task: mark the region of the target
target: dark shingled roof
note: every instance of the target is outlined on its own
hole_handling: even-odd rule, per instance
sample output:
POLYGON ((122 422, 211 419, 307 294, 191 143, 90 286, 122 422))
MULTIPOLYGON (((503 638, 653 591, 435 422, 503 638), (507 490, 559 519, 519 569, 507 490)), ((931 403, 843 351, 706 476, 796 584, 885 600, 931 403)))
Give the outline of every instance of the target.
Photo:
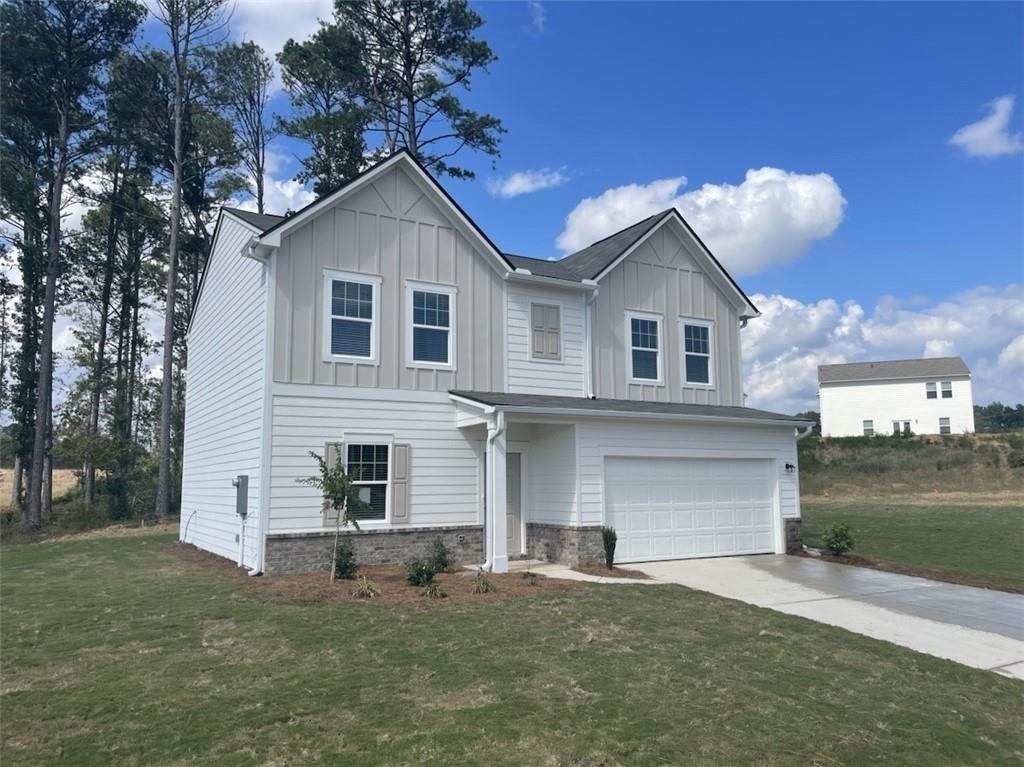
POLYGON ((562 259, 559 263, 581 279, 595 279, 600 273, 637 242, 661 221, 666 216, 672 211, 662 211, 593 244, 562 259))
POLYGON ((574 273, 565 267, 564 260, 547 260, 505 253, 504 255, 514 267, 529 270, 533 275, 565 280, 578 283, 581 279, 574 273))
POLYGON ((261 214, 232 207, 224 206, 224 210, 229 212, 263 231, 265 231, 280 222, 285 217, 271 214, 261 214))
POLYGON ((642 415, 675 415, 756 420, 769 420, 791 422, 795 425, 810 422, 797 417, 749 408, 741 407, 608 399, 590 399, 583 397, 575 397, 451 390, 450 394, 488 406, 534 410, 572 409, 590 411, 599 416, 602 412, 627 412, 642 415))
POLYGON ((945 376, 957 376, 970 375, 970 370, 960 357, 944 357, 940 358, 913 359, 826 365, 818 366, 818 383, 832 383, 877 380, 934 378, 945 376))

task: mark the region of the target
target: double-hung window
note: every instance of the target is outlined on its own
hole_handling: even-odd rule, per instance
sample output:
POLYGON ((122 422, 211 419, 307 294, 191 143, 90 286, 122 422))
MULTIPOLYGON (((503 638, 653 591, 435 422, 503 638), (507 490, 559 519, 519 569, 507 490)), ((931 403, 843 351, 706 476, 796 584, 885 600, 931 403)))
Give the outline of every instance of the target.
POLYGON ((407 286, 409 317, 409 361, 411 365, 439 368, 454 368, 454 344, 455 288, 430 284, 409 282, 407 286))
POLYGON ((331 270, 324 270, 324 291, 326 324, 324 336, 325 342, 325 358, 329 360, 343 360, 376 362, 377 356, 377 316, 380 279, 372 276, 353 274, 331 270))
POLYGON ((873 436, 874 434, 873 420, 863 420, 863 436, 873 436))
POLYGON ((346 470, 357 488, 358 496, 362 503, 356 508, 350 510, 355 518, 362 521, 383 521, 387 519, 390 454, 390 446, 386 444, 348 444, 346 454, 346 470))
POLYGON ((680 333, 682 341, 683 361, 683 380, 685 385, 713 386, 713 323, 706 321, 683 319, 680 322, 680 333))
POLYGON ((662 363, 661 359, 662 337, 661 316, 636 313, 627 313, 629 332, 629 342, 631 381, 642 383, 660 383, 662 379, 662 363))
POLYGON ((952 398, 953 395, 951 381, 942 381, 941 384, 941 390, 942 398, 947 399, 952 398))
POLYGON ((926 382, 926 399, 937 399, 937 384, 934 382, 926 382))
POLYGON ((940 417, 939 420, 939 434, 951 434, 950 419, 947 417, 940 417))

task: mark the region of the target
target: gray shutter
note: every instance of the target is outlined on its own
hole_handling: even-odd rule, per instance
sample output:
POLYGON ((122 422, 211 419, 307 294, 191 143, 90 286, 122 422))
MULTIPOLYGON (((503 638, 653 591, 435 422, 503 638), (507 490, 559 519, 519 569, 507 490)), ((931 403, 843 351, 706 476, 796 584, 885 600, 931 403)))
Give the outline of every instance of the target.
POLYGON ((551 359, 560 359, 560 308, 554 305, 536 304, 531 304, 531 326, 532 356, 536 358, 551 359))
POLYGON ((547 306, 544 313, 546 330, 547 346, 546 350, 549 357, 556 359, 560 357, 560 308, 557 306, 547 306))
MULTIPOLYGON (((333 468, 343 455, 344 444, 340 442, 325 443, 324 456, 328 466, 333 468)), ((325 500, 322 506, 323 524, 326 526, 335 527, 339 521, 340 511, 329 507, 325 500)))
POLYGON ((544 306, 539 304, 531 304, 531 328, 533 356, 538 357, 544 357, 546 348, 545 337, 544 306))
POLYGON ((408 483, 409 475, 409 458, 410 446, 406 444, 394 444, 392 448, 391 485, 391 522, 396 523, 407 523, 409 519, 408 483))

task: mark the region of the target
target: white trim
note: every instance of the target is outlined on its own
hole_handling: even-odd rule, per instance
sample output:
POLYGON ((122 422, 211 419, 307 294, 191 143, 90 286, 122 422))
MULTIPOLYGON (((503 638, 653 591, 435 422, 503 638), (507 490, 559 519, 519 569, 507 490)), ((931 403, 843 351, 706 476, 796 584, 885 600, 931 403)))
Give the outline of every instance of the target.
POLYGON ((527 323, 529 335, 528 341, 529 351, 528 362, 534 363, 565 365, 564 346, 564 326, 565 308, 563 302, 557 299, 536 300, 528 298, 528 316, 527 323), (533 306, 550 307, 558 308, 558 334, 559 346, 557 358, 545 357, 535 357, 532 320, 533 320, 533 306))
MULTIPOLYGON (((517 452, 520 456, 520 551, 514 554, 519 555, 526 555, 526 547, 527 521, 529 506, 529 484, 528 480, 529 448, 529 442, 509 441, 506 447, 506 468, 508 454, 517 452)), ((506 553, 511 557, 511 551, 506 553)))
POLYGON ((272 386, 273 378, 273 358, 277 256, 276 252, 272 252, 265 266, 266 273, 265 290, 265 331, 262 431, 261 435, 260 462, 259 500, 257 526, 257 560, 251 572, 257 574, 262 572, 266 554, 266 541, 271 509, 270 501, 271 483, 273 396, 272 386))
MULTIPOLYGON (((681 367, 681 379, 685 388, 698 388, 712 390, 716 388, 715 373, 715 366, 717 362, 715 351, 715 321, 693 317, 679 316, 678 321, 678 331, 681 367), (706 327, 709 332, 709 353, 706 355, 708 359, 708 382, 689 381, 686 377, 686 357, 687 353, 685 349, 685 325, 706 327)), ((694 353, 698 356, 706 356, 694 353)))
POLYGON ((273 394, 280 396, 293 396, 345 400, 358 399, 404 403, 419 402, 442 403, 450 400, 450 395, 445 391, 437 391, 360 387, 352 386, 297 383, 272 382, 273 394))
MULTIPOLYGON (((405 326, 406 367, 452 371, 456 369, 456 354, 457 346, 455 337, 456 329, 457 299, 458 290, 456 286, 442 283, 436 283, 406 279, 405 284, 405 303, 406 315, 403 321, 405 326), (413 295, 416 291, 447 295, 449 299, 449 313, 447 363, 418 360, 414 360, 414 330, 417 326, 413 323, 413 295)), ((442 330, 440 326, 419 326, 419 327, 436 330, 442 330)))
MULTIPOLYGON (((354 445, 362 446, 366 445, 375 446, 385 445, 387 449, 387 478, 383 482, 385 489, 385 517, 381 519, 359 519, 358 523, 360 528, 373 528, 391 525, 392 484, 393 480, 393 434, 370 434, 362 433, 345 434, 343 440, 345 472, 348 472, 348 449, 354 445)), ((357 486, 368 486, 381 485, 381 481, 367 481, 353 480, 353 484, 357 486)))
POLYGON ((665 350, 664 315, 636 310, 624 310, 626 353, 628 362, 627 377, 627 384, 654 386, 664 386, 664 356, 665 350), (632 347, 632 319, 653 321, 657 322, 658 346, 656 350, 642 347, 632 347), (657 379, 638 378, 634 375, 633 366, 633 354, 634 348, 643 351, 656 351, 657 379))
POLYGON ((379 316, 381 308, 380 301, 382 277, 378 275, 349 272, 325 267, 322 271, 322 313, 321 325, 323 336, 323 359, 327 362, 351 362, 375 365, 379 364, 380 328, 379 316), (332 283, 336 280, 371 286, 371 320, 348 317, 338 317, 342 319, 370 324, 370 356, 332 354, 331 348, 331 325, 334 318, 332 304, 332 283))

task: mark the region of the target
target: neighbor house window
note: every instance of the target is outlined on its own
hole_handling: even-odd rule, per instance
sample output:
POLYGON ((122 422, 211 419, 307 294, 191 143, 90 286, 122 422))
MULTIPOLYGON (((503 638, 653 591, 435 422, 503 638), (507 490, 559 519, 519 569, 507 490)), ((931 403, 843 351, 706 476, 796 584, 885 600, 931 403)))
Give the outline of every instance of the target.
POLYGON ((631 378, 636 381, 645 382, 660 382, 662 369, 661 354, 661 318, 651 315, 627 314, 630 332, 631 378))
POLYGON ((352 516, 359 520, 385 520, 387 516, 387 503, 389 472, 389 444, 348 444, 347 449, 347 458, 346 471, 358 489, 358 495, 363 504, 358 508, 352 509, 352 516))
POLYGON ((530 304, 531 332, 531 350, 532 358, 542 360, 561 360, 560 306, 556 305, 540 304, 530 304))
POLYGON ((951 381, 942 381, 941 386, 942 398, 947 399, 953 396, 951 381))
POLYGON ((903 436, 911 436, 912 434, 910 421, 903 421, 903 436))
POLYGON ((900 423, 899 421, 893 421, 892 424, 893 432, 893 436, 900 436, 901 432, 900 423))
POLYGON ((683 350, 683 379, 685 384, 710 386, 712 382, 712 347, 713 325, 709 322, 690 320, 680 321, 683 350))
POLYGON ((324 286, 327 326, 325 332, 325 350, 327 359, 340 359, 372 361, 376 360, 377 331, 376 323, 378 290, 380 282, 379 278, 344 273, 326 269, 324 286))
POLYGON ((863 420, 863 436, 873 436, 874 432, 873 421, 871 420, 863 420))
POLYGON ((951 434, 950 420, 947 416, 939 419, 939 434, 951 434))
POLYGON ((454 288, 410 283, 407 288, 411 323, 409 344, 410 352, 410 362, 415 365, 422 365, 432 367, 452 367, 454 354, 453 340, 455 292, 454 288))
POLYGON ((927 399, 937 399, 937 384, 934 382, 926 382, 926 395, 927 399))

